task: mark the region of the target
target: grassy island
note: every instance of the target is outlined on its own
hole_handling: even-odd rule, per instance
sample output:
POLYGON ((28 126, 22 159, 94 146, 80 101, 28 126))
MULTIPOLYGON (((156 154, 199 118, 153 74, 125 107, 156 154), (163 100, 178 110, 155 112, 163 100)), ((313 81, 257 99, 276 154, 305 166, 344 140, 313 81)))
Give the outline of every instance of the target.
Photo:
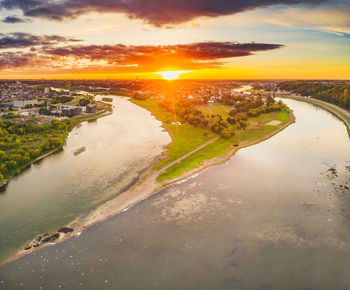
POLYGON ((276 103, 271 97, 264 100, 260 97, 256 98, 241 98, 225 99, 221 102, 216 104, 203 104, 193 101, 181 99, 172 102, 162 99, 153 98, 145 100, 131 99, 132 102, 150 111, 156 118, 162 122, 164 127, 172 137, 172 141, 169 145, 166 158, 160 161, 154 168, 159 171, 158 181, 164 182, 178 177, 198 167, 202 166, 205 161, 218 157, 222 157, 233 154, 240 148, 254 144, 271 137, 289 124, 294 120, 292 112, 282 102, 276 103))

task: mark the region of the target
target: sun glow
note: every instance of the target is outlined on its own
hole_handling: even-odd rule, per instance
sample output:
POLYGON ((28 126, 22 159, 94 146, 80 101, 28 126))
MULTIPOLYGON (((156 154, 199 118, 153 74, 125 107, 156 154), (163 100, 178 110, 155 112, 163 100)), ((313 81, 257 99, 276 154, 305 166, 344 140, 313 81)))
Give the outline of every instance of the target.
POLYGON ((188 71, 163 71, 159 72, 156 72, 156 74, 161 75, 162 78, 166 80, 174 80, 179 78, 179 76, 185 73, 190 72, 188 71))

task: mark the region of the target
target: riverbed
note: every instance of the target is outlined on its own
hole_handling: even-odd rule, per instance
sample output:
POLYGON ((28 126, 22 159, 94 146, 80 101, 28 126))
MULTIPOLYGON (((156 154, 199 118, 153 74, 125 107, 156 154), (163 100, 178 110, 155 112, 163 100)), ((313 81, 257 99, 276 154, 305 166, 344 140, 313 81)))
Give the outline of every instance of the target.
POLYGON ((164 146, 170 142, 170 137, 163 130, 160 123, 148 112, 131 103, 125 98, 113 97, 114 114, 93 121, 81 123, 71 131, 63 151, 54 154, 35 164, 11 180, 5 191, 0 193, 0 260, 7 258, 19 247, 29 239, 38 234, 50 231, 54 231, 75 219, 88 213, 99 205, 115 197, 133 185, 137 180, 140 173, 150 166, 155 158, 164 152, 164 146))
POLYGON ((294 111, 296 122, 270 139, 239 151, 225 164, 212 167, 189 179, 172 185, 115 217, 90 227, 80 235, 53 246, 35 252, 0 268, 0 289, 347 289, 350 282, 350 204, 348 187, 350 176, 350 144, 345 125, 329 113, 312 105, 292 100, 283 100, 294 111))

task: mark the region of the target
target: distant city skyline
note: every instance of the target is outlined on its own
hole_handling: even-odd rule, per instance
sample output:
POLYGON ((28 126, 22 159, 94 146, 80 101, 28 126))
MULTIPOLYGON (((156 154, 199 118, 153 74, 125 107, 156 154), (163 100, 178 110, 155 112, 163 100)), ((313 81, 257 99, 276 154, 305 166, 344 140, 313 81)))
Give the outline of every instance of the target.
POLYGON ((27 78, 94 79, 144 79, 161 78, 160 71, 185 71, 179 78, 210 79, 350 79, 350 4, 348 0, 324 1, 281 0, 245 1, 217 1, 207 0, 185 1, 156 1, 134 0, 128 2, 117 0, 100 1, 96 4, 90 1, 74 0, 63 1, 39 0, 2 0, 0 4, 1 27, 0 40, 0 78, 23 79, 27 78))

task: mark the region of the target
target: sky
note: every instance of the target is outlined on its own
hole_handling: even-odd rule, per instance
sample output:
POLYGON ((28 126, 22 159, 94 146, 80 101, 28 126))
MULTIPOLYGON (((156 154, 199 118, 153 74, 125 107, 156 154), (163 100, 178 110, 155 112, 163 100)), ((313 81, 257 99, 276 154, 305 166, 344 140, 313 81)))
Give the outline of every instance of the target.
POLYGON ((322 1, 305 0, 131 0, 0 0, 0 78, 5 79, 11 78, 112 79, 161 78, 160 71, 184 71, 180 78, 211 79, 350 79, 350 0, 322 1))

